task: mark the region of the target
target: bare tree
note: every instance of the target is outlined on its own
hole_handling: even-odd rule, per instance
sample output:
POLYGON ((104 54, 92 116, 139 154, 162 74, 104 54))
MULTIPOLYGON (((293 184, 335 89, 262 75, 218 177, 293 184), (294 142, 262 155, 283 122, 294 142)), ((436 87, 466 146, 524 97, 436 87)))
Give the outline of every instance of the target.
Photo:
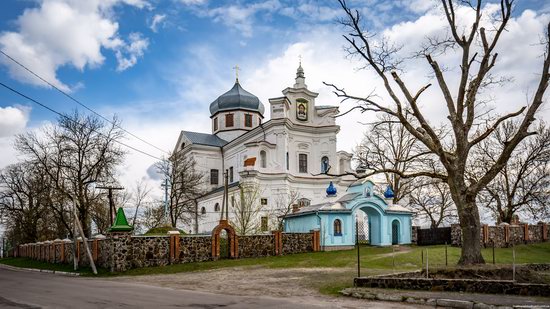
POLYGON ((417 89, 411 89, 399 74, 399 68, 405 59, 397 57, 399 46, 392 45, 383 38, 376 38, 364 28, 362 16, 358 10, 351 9, 344 0, 338 0, 346 16, 340 21, 349 33, 343 36, 349 45, 348 52, 366 62, 365 67, 371 68, 383 83, 385 92, 392 99, 389 104, 380 101, 374 96, 362 97, 350 95, 343 89, 331 84, 336 95, 344 100, 355 100, 359 103, 356 108, 364 112, 370 111, 389 115, 398 121, 432 153, 443 167, 443 171, 423 170, 407 173, 392 169, 377 170, 372 173, 395 173, 404 178, 423 176, 441 180, 447 183, 457 209, 462 232, 463 243, 459 265, 485 263, 481 254, 480 235, 480 217, 476 200, 478 193, 490 183, 505 166, 513 151, 522 140, 536 133, 528 131, 542 102, 550 77, 549 30, 544 37, 545 51, 539 83, 529 104, 515 112, 499 116, 492 114, 484 119, 480 118, 484 113, 478 108, 481 101, 478 94, 482 88, 495 83, 494 77, 491 73, 497 61, 496 47, 511 17, 513 0, 502 0, 497 15, 486 12, 493 20, 494 29, 486 30, 482 23, 482 0, 461 2, 469 5, 474 15, 473 21, 469 27, 463 27, 455 11, 454 0, 441 0, 442 11, 448 24, 449 37, 428 39, 426 46, 416 55, 425 59, 443 96, 443 103, 447 110, 447 125, 439 131, 426 117, 422 109, 422 93, 432 85, 427 84, 417 89), (482 175, 475 180, 469 179, 467 173, 471 149, 491 135, 504 121, 523 115, 518 127, 496 158, 493 165, 482 175), (458 85, 451 85, 436 57, 449 49, 454 49, 461 53, 458 85))
MULTIPOLYGON (((547 205, 550 204, 550 130, 542 122, 536 129, 537 135, 528 137, 519 144, 504 167, 479 195, 478 200, 491 211, 498 222, 511 223, 513 216, 518 213, 522 213, 531 218, 537 220, 548 217, 550 213, 547 205)), ((478 156, 476 161, 479 169, 486 170, 495 163, 496 155, 505 147, 507 142, 517 130, 518 122, 507 122, 497 129, 494 135, 479 144, 474 151, 478 156)))
POLYGON ((456 209, 453 202, 450 191, 447 184, 441 181, 430 179, 425 179, 423 180, 417 179, 415 187, 409 194, 409 206, 412 207, 416 217, 430 222, 430 228, 438 228, 443 223, 449 223, 454 222, 457 218, 456 213, 456 209))
POLYGON ((0 172, 0 212, 8 228, 16 238, 11 240, 17 243, 21 243, 34 242, 38 241, 44 225, 49 223, 43 221, 44 217, 47 212, 47 205, 49 190, 48 184, 32 165, 28 163, 19 163, 8 166, 0 172))
POLYGON ((162 226, 165 223, 164 218, 164 207, 163 203, 153 203, 145 207, 142 218, 140 220, 139 224, 146 228, 146 230, 162 226))
POLYGON ((302 197, 299 191, 295 189, 289 189, 288 191, 286 190, 282 193, 278 194, 275 200, 275 219, 277 223, 275 228, 280 231, 284 230, 283 229, 284 217, 290 213, 291 213, 293 206, 298 204, 298 200, 302 197))
POLYGON ((131 201, 133 205, 131 206, 135 207, 135 209, 134 216, 132 220, 132 225, 135 226, 137 221, 138 216, 140 207, 145 203, 152 189, 148 187, 147 183, 144 182, 140 180, 140 181, 136 182, 132 196, 131 201))
POLYGON ((205 174, 197 169, 195 160, 191 157, 186 156, 181 150, 172 154, 168 160, 164 160, 156 163, 157 172, 168 180, 168 185, 170 189, 168 205, 169 209, 170 223, 172 227, 176 227, 179 222, 189 224, 195 219, 197 210, 196 204, 196 200, 204 194, 204 182, 205 174))
POLYGON ((391 185, 395 195, 392 201, 397 204, 402 198, 407 196, 413 188, 413 178, 402 178, 401 175, 407 173, 417 170, 420 163, 420 159, 424 154, 420 146, 418 139, 409 133, 402 124, 386 114, 381 114, 377 121, 370 125, 364 135, 362 142, 358 145, 354 151, 354 155, 359 166, 363 168, 368 172, 382 170, 399 170, 401 174, 391 173, 384 173, 387 183, 391 185))
POLYGON ((31 161, 38 165, 48 179, 58 196, 58 200, 64 203, 64 207, 54 207, 56 212, 63 217, 67 202, 75 208, 79 219, 83 226, 84 235, 90 236, 90 227, 91 223, 90 210, 93 204, 98 202, 101 195, 93 189, 93 184, 97 182, 111 182, 113 178, 115 167, 122 162, 125 152, 115 143, 123 137, 123 133, 116 118, 108 125, 95 116, 83 116, 77 110, 73 114, 59 117, 57 125, 44 128, 40 135, 31 132, 17 136, 16 143, 16 148, 31 161))
POLYGON ((232 209, 233 217, 231 224, 239 235, 248 235, 256 233, 260 230, 260 221, 259 214, 263 208, 261 204, 261 188, 256 184, 245 183, 247 184, 239 184, 239 198, 234 200, 236 200, 235 205, 232 209))

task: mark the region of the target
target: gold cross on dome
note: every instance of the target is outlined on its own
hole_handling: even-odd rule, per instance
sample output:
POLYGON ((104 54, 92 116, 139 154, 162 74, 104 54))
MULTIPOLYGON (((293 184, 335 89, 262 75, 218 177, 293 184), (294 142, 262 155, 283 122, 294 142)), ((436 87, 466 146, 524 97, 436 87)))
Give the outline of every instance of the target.
POLYGON ((239 64, 235 65, 236 66, 232 68, 235 70, 236 74, 236 80, 238 81, 239 76, 239 72, 240 68, 238 65, 239 64))

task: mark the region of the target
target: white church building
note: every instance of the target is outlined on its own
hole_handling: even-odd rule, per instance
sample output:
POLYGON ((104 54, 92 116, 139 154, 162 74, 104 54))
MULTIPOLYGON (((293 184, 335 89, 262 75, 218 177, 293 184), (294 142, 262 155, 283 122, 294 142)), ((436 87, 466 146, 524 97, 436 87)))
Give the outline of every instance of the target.
MULTIPOLYGON (((210 104, 211 133, 205 133, 182 131, 175 146, 175 151, 181 151, 187 156, 192 156, 196 162, 197 168, 205 174, 205 195, 198 200, 199 220, 199 233, 208 233, 218 224, 221 214, 223 194, 224 170, 228 175, 228 210, 230 222, 234 216, 233 209, 239 197, 239 184, 246 182, 255 183, 259 189, 261 210, 257 215, 261 227, 259 232, 266 232, 276 228, 277 218, 281 213, 280 207, 287 207, 284 203, 291 191, 297 192, 299 197, 297 203, 301 206, 330 202, 338 197, 327 197, 326 189, 331 181, 339 192, 344 192, 356 180, 352 177, 333 177, 322 174, 330 166, 330 174, 340 174, 351 170, 352 153, 336 150, 337 137, 340 127, 336 125, 334 116, 338 114, 338 106, 319 106, 315 103, 318 93, 310 91, 305 83, 304 71, 300 64, 297 71, 294 86, 282 89, 282 96, 269 99, 269 104, 271 119, 264 119, 265 107, 256 96, 244 90, 238 79, 229 91, 221 95, 210 104), (243 163, 248 159, 247 166, 243 163)), ((186 231, 193 228, 185 227, 186 231)))

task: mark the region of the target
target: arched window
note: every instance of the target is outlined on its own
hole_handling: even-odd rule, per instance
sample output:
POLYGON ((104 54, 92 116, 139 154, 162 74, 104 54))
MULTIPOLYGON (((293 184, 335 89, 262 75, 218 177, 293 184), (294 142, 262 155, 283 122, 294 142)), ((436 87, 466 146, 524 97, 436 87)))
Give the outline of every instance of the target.
POLYGON ((214 209, 216 212, 220 211, 220 207, 219 203, 216 203, 214 209))
POLYGON ((321 159, 321 173, 327 173, 329 168, 329 158, 327 156, 323 156, 321 159))
POLYGON ((201 209, 201 214, 204 214, 202 215, 206 214, 206 208, 203 206, 201 209))
POLYGON ((340 219, 335 219, 334 222, 334 236, 341 236, 342 234, 342 224, 340 219))
POLYGON ((261 152, 260 150, 260 165, 262 168, 266 168, 267 164, 267 158, 266 153, 263 149, 261 152))
POLYGON ((298 200, 298 205, 300 208, 305 207, 306 207, 310 206, 311 201, 309 199, 305 198, 302 198, 298 200))

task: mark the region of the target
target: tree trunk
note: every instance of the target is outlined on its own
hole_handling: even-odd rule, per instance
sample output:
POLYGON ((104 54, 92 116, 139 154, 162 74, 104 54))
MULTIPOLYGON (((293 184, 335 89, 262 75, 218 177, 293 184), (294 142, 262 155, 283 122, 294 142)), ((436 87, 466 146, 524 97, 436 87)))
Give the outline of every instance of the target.
POLYGON ((481 243, 480 239, 481 227, 477 206, 475 203, 475 198, 469 198, 467 196, 460 206, 457 202, 457 209, 459 210, 460 224, 462 232, 462 240, 461 257, 458 263, 460 265, 484 264, 485 262, 481 254, 481 243))

